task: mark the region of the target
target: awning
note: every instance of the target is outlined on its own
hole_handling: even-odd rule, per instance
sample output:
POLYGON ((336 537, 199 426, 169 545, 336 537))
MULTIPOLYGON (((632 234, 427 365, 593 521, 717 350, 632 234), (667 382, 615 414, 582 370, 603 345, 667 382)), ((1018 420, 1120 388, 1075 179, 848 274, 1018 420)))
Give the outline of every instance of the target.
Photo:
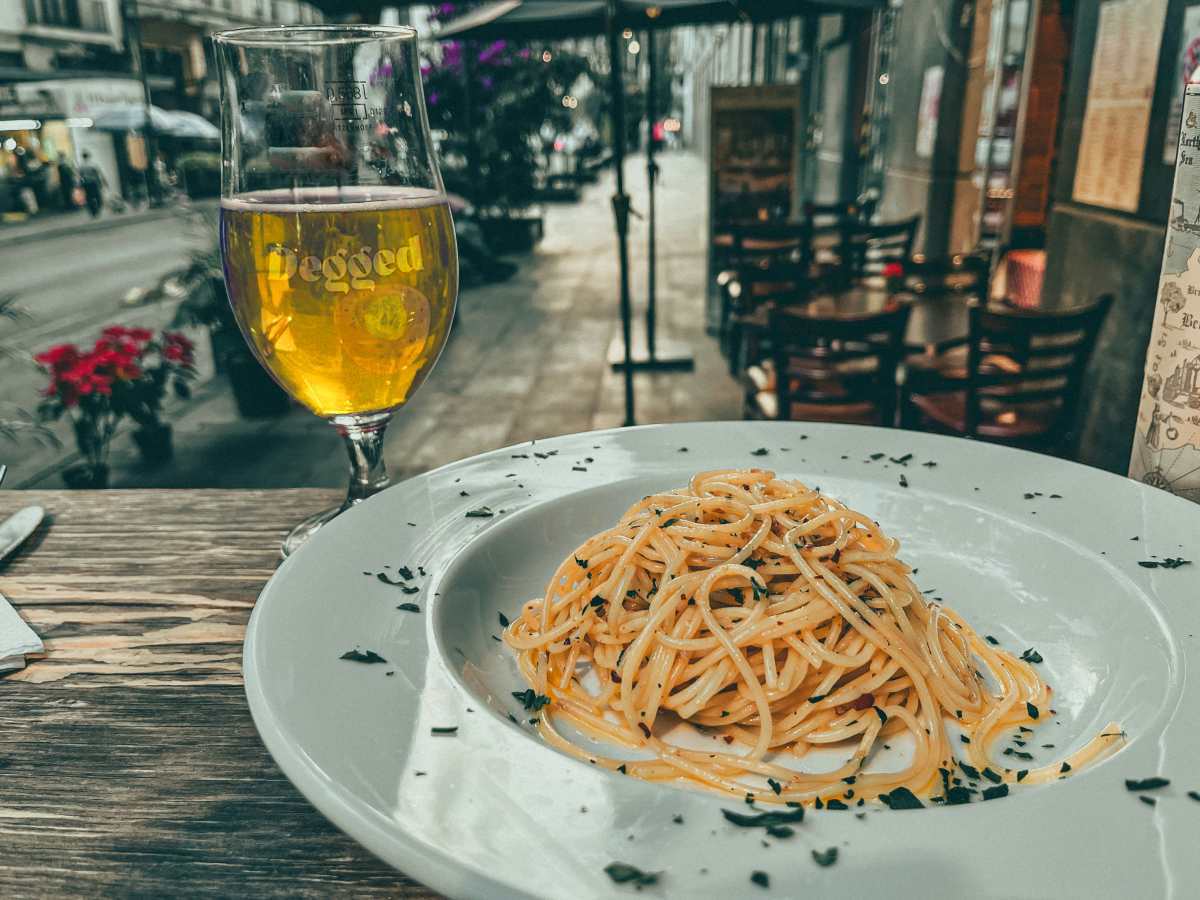
MULTIPOLYGON (((220 130, 201 116, 185 111, 170 111, 152 105, 150 119, 154 130, 158 135, 171 137, 216 140, 220 138, 220 130)), ((95 128, 110 131, 143 131, 146 126, 145 106, 141 104, 119 104, 99 108, 91 114, 95 128)))
MULTIPOLYGON (((519 37, 551 40, 602 34, 608 26, 606 0, 496 0, 452 20, 434 34, 433 38, 469 37, 473 39, 514 38, 519 37)), ((767 22, 808 13, 877 9, 887 5, 885 0, 708 0, 617 0, 617 27, 636 30, 669 28, 678 26, 738 22, 767 22)))

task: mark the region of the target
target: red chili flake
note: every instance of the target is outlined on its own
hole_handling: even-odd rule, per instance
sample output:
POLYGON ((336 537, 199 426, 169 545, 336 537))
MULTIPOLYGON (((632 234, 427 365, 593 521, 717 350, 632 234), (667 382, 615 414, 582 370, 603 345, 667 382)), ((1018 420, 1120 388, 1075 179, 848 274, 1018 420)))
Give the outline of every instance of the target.
POLYGON ((838 705, 835 709, 838 714, 843 714, 850 710, 854 710, 859 711, 868 709, 874 706, 875 702, 873 694, 867 693, 861 695, 853 701, 847 704, 838 705))
POLYGON ((639 727, 647 738, 651 737, 651 732, 649 727, 643 722, 639 722, 638 725, 639 727))
POLYGON ((734 740, 733 735, 724 735, 723 740, 728 744, 732 744, 734 740))
POLYGON ((611 680, 615 683, 620 684, 622 680, 619 674, 615 670, 611 672, 611 680))

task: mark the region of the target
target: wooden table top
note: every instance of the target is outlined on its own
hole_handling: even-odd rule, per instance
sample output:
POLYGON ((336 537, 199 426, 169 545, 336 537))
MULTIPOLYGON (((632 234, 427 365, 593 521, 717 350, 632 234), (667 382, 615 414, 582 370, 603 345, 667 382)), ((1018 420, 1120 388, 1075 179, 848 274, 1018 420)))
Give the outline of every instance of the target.
POLYGON ((33 502, 46 508, 48 521, 0 571, 0 589, 46 643, 46 657, 0 679, 0 891, 4 898, 95 895, 331 896, 428 898, 438 896, 385 865, 323 818, 281 774, 256 734, 242 689, 241 654, 244 630, 255 599, 277 564, 280 541, 292 523, 340 499, 334 491, 305 489, 265 491, 0 491, 0 519, 33 502))

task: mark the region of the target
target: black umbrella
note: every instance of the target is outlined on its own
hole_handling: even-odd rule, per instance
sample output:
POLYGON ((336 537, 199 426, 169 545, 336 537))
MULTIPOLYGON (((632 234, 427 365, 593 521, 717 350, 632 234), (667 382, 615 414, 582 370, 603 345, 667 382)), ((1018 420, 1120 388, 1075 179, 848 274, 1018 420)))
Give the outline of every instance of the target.
MULTIPOLYGON (((447 23, 434 37, 438 39, 456 38, 487 39, 520 37, 550 40, 607 34, 610 69, 611 112, 616 190, 612 199, 618 242, 620 307, 622 319, 625 425, 634 425, 633 371, 638 362, 634 360, 628 262, 628 220, 631 205, 624 188, 625 119, 619 36, 624 29, 653 31, 674 26, 740 21, 765 22, 811 12, 880 8, 887 0, 524 0, 499 0, 469 12, 447 23)), ((648 143, 648 165, 650 200, 649 243, 650 270, 647 311, 647 358, 640 361, 645 367, 676 366, 681 362, 690 369, 690 358, 668 359, 655 354, 655 257, 654 187, 656 170, 652 139, 648 143)), ((655 66, 654 53, 650 53, 650 66, 655 66)), ((648 112, 653 120, 652 106, 648 112)))

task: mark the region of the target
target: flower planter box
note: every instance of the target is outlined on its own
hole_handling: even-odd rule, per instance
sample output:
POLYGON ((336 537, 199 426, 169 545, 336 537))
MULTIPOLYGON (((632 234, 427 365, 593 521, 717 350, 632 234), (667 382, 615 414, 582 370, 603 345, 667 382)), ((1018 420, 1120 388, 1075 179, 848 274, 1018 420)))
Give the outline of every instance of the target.
POLYGON ((497 254, 530 252, 544 234, 544 219, 539 216, 498 216, 478 219, 478 223, 486 242, 493 252, 497 254))
POLYGON ((138 449, 143 462, 151 466, 161 465, 171 460, 173 456, 172 426, 166 422, 140 427, 133 431, 132 436, 134 442, 138 449))
POLYGON ((244 355, 235 356, 226 360, 226 372, 230 381, 239 414, 245 418, 263 418, 280 416, 290 411, 291 399, 247 350, 244 355))

